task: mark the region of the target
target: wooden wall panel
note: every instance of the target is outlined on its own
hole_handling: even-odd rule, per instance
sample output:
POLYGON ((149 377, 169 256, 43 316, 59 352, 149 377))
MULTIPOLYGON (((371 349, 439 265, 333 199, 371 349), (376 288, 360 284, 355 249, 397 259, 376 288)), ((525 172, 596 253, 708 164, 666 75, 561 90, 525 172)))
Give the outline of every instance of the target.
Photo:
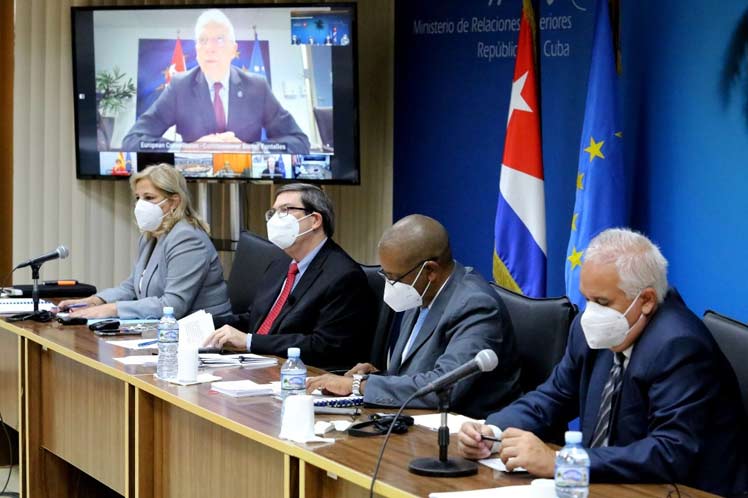
POLYGON ((0 146, 0 213, 4 214, 0 218, 0 271, 1 285, 10 284, 3 278, 10 270, 12 266, 12 253, 13 219, 9 214, 13 212, 13 82, 14 52, 14 34, 13 30, 14 16, 14 0, 0 0, 0 74, 4 75, 0 80, 0 146))

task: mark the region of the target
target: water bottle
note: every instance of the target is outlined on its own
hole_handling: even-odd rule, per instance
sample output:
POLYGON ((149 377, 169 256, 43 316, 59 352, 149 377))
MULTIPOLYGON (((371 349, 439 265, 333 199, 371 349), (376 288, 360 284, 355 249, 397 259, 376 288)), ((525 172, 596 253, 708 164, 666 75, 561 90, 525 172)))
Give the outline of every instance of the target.
POLYGON ((288 396, 306 393, 305 383, 307 374, 307 368, 300 358, 300 349, 293 347, 287 349, 287 355, 288 359, 282 365, 280 374, 281 380, 281 397, 284 401, 288 396))
POLYGON ((582 446, 582 433, 578 431, 566 431, 565 436, 565 445, 556 456, 555 469, 555 489, 557 498, 587 498, 589 493, 589 480, 590 460, 586 451, 582 446))
POLYGON ((163 307, 163 315, 158 325, 158 348, 159 352, 157 366, 157 376, 162 379, 170 379, 176 377, 178 366, 178 352, 179 326, 174 316, 173 308, 170 305, 163 307))

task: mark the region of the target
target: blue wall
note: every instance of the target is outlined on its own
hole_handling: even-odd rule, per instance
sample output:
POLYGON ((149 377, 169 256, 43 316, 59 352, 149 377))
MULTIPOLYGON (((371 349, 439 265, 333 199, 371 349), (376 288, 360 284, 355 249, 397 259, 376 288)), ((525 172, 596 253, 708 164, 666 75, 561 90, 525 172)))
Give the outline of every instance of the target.
POLYGON ((677 286, 688 304, 698 313, 710 308, 748 322, 748 174, 748 127, 742 110, 748 90, 748 81, 743 80, 726 106, 721 99, 720 80, 727 56, 729 41, 748 5, 743 1, 699 2, 677 2, 671 0, 660 2, 645 15, 630 2, 625 2, 624 21, 626 82, 624 87, 626 130, 637 130, 629 156, 633 161, 635 193, 633 205, 633 222, 659 244, 670 263, 670 282, 677 286))
MULTIPOLYGON (((642 1, 623 2, 622 25, 624 76, 621 87, 627 162, 634 188, 632 224, 660 244, 671 265, 670 278, 698 314, 709 307, 748 321, 748 308, 742 303, 748 292, 748 264, 743 256, 747 253, 748 214, 748 129, 741 96, 736 93, 725 108, 718 88, 730 38, 747 6, 743 1, 703 2, 663 1, 654 3, 642 1)), ((445 2, 398 0, 396 10, 394 219, 417 211, 441 220, 450 232, 456 257, 490 278, 494 220, 507 111, 514 60, 511 54, 489 60, 478 44, 516 44, 517 31, 418 34, 417 21, 442 21, 456 23, 460 20, 519 18, 520 0, 445 2)), ((539 17, 564 21, 541 31, 541 87, 548 243, 548 290, 551 295, 564 293, 563 273, 572 207, 593 20, 592 0, 541 1, 539 17)))

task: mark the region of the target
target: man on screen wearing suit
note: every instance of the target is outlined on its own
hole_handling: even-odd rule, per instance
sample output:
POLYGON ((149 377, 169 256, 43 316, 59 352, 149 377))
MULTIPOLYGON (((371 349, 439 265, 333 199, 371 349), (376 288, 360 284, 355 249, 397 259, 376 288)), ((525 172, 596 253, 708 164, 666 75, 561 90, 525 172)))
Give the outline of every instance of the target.
POLYGON ((166 130, 175 125, 184 142, 221 143, 250 143, 261 141, 261 131, 265 129, 268 142, 285 144, 288 153, 305 154, 309 152, 309 141, 290 114, 278 102, 264 77, 246 73, 230 64, 237 51, 233 25, 221 10, 213 9, 205 12, 198 18, 195 28, 195 43, 198 66, 184 73, 174 75, 171 81, 151 107, 138 118, 123 140, 122 150, 141 151, 141 142, 168 142, 162 136, 166 130))
POLYGON ((585 312, 572 323, 566 353, 546 382, 511 405, 487 418, 486 424, 464 423, 459 436, 460 453, 469 458, 486 458, 495 450, 510 470, 520 466, 540 477, 553 477, 555 452, 541 441, 552 426, 580 417, 584 444, 591 460, 590 475, 593 482, 652 482, 681 483, 722 495, 748 491, 746 419, 735 374, 706 327, 685 305, 675 290, 667 290, 666 261, 656 246, 640 234, 624 229, 612 229, 602 232, 589 243, 580 275, 580 290, 587 300, 585 312), (481 440, 481 434, 503 439, 500 444, 481 440))
POLYGON ((266 214, 269 240, 285 251, 293 260, 275 260, 268 266, 248 314, 216 330, 206 341, 206 345, 221 347, 227 345, 255 353, 286 356, 288 347, 298 347, 301 351, 301 359, 307 364, 324 368, 348 368, 365 357, 371 343, 374 324, 374 299, 363 270, 349 255, 332 240, 334 229, 334 214, 330 200, 320 188, 312 185, 296 183, 283 186, 277 190, 273 207, 266 214))
MULTIPOLYGON (((371 364, 359 364, 343 376, 329 374, 308 379, 307 392, 319 388, 338 395, 363 394, 365 403, 390 406, 398 406, 417 390, 446 373, 470 361, 482 349, 492 349, 499 357, 499 365, 494 371, 475 376, 456 384, 452 390, 450 404, 451 410, 473 417, 483 418, 492 411, 500 408, 517 398, 520 393, 519 378, 519 364, 512 327, 506 308, 498 295, 482 277, 453 259, 447 232, 439 222, 426 216, 414 215, 402 219, 384 233, 378 247, 385 285, 384 301, 398 312, 404 311, 399 334, 386 372, 380 372, 371 364)), ((410 407, 435 409, 438 405, 438 395, 433 393, 408 403, 410 407)))

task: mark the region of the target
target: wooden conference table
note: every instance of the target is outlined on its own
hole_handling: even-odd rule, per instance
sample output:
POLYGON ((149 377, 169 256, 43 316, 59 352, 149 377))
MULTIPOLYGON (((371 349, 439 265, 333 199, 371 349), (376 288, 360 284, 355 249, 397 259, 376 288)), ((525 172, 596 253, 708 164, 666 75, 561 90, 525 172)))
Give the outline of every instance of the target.
MULTIPOLYGON (((180 387, 157 380, 153 375, 155 367, 123 365, 112 358, 141 353, 112 346, 82 326, 64 327, 54 322, 43 324, 27 322, 12 324, 0 319, 0 410, 7 424, 20 432, 21 494, 29 498, 79 496, 73 470, 78 469, 125 498, 210 497, 304 498, 366 496, 382 437, 356 438, 335 431, 329 434, 337 440, 331 444, 298 444, 279 439, 281 402, 271 397, 236 399, 211 392, 208 384, 180 387)), ((412 475, 406 465, 415 456, 438 456, 436 433, 415 426, 405 435, 393 435, 388 445, 375 489, 378 496, 399 497, 426 496, 431 492, 465 490, 530 483, 532 477, 525 474, 509 475, 481 466, 478 475, 463 478, 439 479, 412 475)), ((590 498, 666 498, 674 488, 668 485, 592 485, 590 498)), ((262 369, 225 368, 214 371, 225 380, 251 379, 261 383, 279 379, 279 366, 262 369)), ((681 495, 696 498, 713 495, 679 485, 681 495)), ((339 419, 343 416, 316 415, 320 418, 339 419)))

